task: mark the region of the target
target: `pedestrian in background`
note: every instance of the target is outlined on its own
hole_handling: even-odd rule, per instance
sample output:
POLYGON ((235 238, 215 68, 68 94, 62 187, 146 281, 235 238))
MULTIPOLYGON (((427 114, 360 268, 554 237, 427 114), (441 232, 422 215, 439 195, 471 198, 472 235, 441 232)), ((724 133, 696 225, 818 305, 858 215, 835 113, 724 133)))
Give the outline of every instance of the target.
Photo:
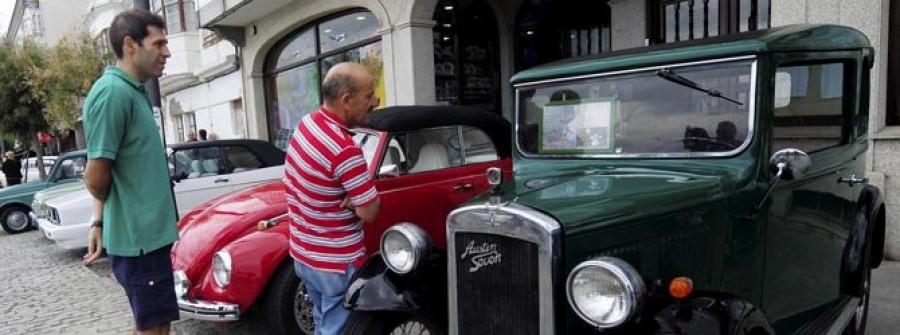
POLYGON ((210 132, 208 136, 208 138, 210 141, 214 141, 218 139, 218 137, 216 133, 212 132, 210 132))
POLYGON ((363 223, 374 221, 379 212, 380 202, 376 188, 368 173, 362 150, 354 143, 350 129, 368 124, 368 115, 379 103, 374 91, 373 77, 364 66, 354 63, 339 63, 329 70, 322 84, 323 107, 301 119, 289 143, 285 164, 285 181, 291 220, 290 249, 297 275, 305 284, 314 306, 313 315, 317 335, 340 334, 349 316, 349 311, 343 307, 342 302, 351 276, 362 264, 366 254, 363 242, 363 223))
POLYGON ((20 184, 23 176, 22 171, 21 162, 15 158, 15 154, 11 151, 7 151, 5 154, 5 158, 2 164, 2 171, 5 176, 7 183, 6 187, 15 185, 20 184))
POLYGON ((198 132, 200 141, 207 141, 208 139, 207 134, 207 130, 205 129, 200 129, 198 132))
POLYGON ((88 161, 85 174, 85 185, 95 200, 92 226, 89 237, 89 248, 83 262, 89 264, 100 257, 105 246, 114 276, 124 289, 129 300, 135 324, 135 332, 141 334, 169 334, 171 322, 179 319, 179 311, 175 294, 170 249, 178 236, 176 230, 176 210, 170 186, 165 150, 159 135, 149 97, 143 83, 152 78, 160 77, 170 54, 167 44, 164 19, 145 10, 130 10, 118 14, 113 20, 108 31, 109 42, 117 57, 116 65, 107 67, 103 75, 95 82, 86 99, 83 107, 88 161))
POLYGON ((198 141, 196 133, 192 132, 194 131, 189 131, 187 135, 187 140, 188 142, 193 141, 198 141))

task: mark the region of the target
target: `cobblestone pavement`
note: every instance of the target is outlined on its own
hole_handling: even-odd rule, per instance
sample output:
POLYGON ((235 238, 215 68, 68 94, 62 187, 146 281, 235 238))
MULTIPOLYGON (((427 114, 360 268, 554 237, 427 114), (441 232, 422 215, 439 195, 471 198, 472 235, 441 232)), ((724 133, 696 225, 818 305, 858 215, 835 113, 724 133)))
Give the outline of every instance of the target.
MULTIPOLYGON (((111 274, 108 263, 104 261, 86 268, 80 262, 85 250, 66 251, 40 236, 36 231, 10 236, 0 229, 0 334, 6 335, 21 334, 130 334, 133 325, 127 300, 122 290, 111 274)), ((869 335, 900 334, 900 262, 884 262, 881 267, 873 272, 873 283, 868 330, 869 335)), ((178 321, 173 326, 172 334, 270 334, 261 315, 251 315, 242 321, 231 323, 216 323, 187 320, 178 321)))
MULTIPOLYGON (((0 229, 0 334, 6 335, 21 334, 131 334, 133 324, 128 303, 123 291, 110 272, 109 263, 104 260, 89 267, 82 265, 81 258, 85 254, 85 249, 68 251, 45 239, 36 231, 10 236, 0 229)), ((172 328, 172 334, 264 334, 269 332, 260 316, 252 316, 248 319, 233 323, 216 323, 187 320, 177 321, 172 328)))

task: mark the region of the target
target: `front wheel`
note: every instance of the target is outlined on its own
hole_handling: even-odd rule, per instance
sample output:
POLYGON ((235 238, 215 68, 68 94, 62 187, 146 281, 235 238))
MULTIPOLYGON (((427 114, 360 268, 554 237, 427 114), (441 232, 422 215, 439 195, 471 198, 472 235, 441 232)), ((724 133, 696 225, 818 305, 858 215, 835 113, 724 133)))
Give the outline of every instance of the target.
POLYGON ((283 264, 272 276, 268 289, 264 308, 269 325, 275 334, 304 334, 311 335, 316 331, 312 313, 313 307, 312 301, 308 296, 305 284, 297 276, 294 270, 293 263, 289 260, 283 264))
POLYGON ((351 314, 343 332, 344 335, 360 335, 364 334, 379 335, 436 335, 446 333, 432 322, 415 316, 403 313, 388 313, 358 312, 354 311, 351 314))
POLYGON ((9 234, 15 234, 22 233, 31 229, 32 229, 31 221, 28 215, 28 208, 21 206, 11 206, 4 209, 0 215, 0 226, 9 234))

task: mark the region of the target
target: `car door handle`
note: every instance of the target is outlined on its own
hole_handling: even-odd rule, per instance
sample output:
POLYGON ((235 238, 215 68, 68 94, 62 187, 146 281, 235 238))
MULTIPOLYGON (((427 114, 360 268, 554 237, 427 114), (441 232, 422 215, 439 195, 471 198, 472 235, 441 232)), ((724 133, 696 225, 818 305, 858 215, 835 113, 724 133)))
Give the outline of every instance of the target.
POLYGON ((865 177, 860 177, 854 174, 849 175, 851 176, 840 177, 837 182, 840 183, 846 183, 851 187, 856 185, 857 184, 863 184, 868 183, 869 179, 865 177))
POLYGON ((222 179, 217 179, 213 182, 216 183, 224 183, 229 181, 229 179, 221 178, 222 179))
POLYGON ((462 190, 468 190, 473 188, 473 184, 471 183, 461 183, 463 184, 458 184, 453 187, 453 190, 459 191, 462 190))

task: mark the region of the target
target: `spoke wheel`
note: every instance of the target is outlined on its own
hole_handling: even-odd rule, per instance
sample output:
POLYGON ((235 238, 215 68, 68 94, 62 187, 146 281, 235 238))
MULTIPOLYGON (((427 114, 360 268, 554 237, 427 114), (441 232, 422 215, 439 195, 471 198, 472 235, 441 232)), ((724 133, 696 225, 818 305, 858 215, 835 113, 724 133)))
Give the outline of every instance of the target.
POLYGON ((430 335, 432 334, 426 325, 422 323, 417 320, 413 319, 414 320, 409 320, 398 325, 391 331, 390 335, 430 335))
POLYGON ((294 297, 294 317, 297 325, 304 334, 313 334, 315 330, 315 325, 313 317, 313 302, 309 296, 305 284, 301 281, 299 284, 294 297))
POLYGON ((343 335, 350 335, 442 335, 447 331, 431 321, 419 317, 404 313, 394 312, 365 312, 353 311, 344 329, 343 335))

